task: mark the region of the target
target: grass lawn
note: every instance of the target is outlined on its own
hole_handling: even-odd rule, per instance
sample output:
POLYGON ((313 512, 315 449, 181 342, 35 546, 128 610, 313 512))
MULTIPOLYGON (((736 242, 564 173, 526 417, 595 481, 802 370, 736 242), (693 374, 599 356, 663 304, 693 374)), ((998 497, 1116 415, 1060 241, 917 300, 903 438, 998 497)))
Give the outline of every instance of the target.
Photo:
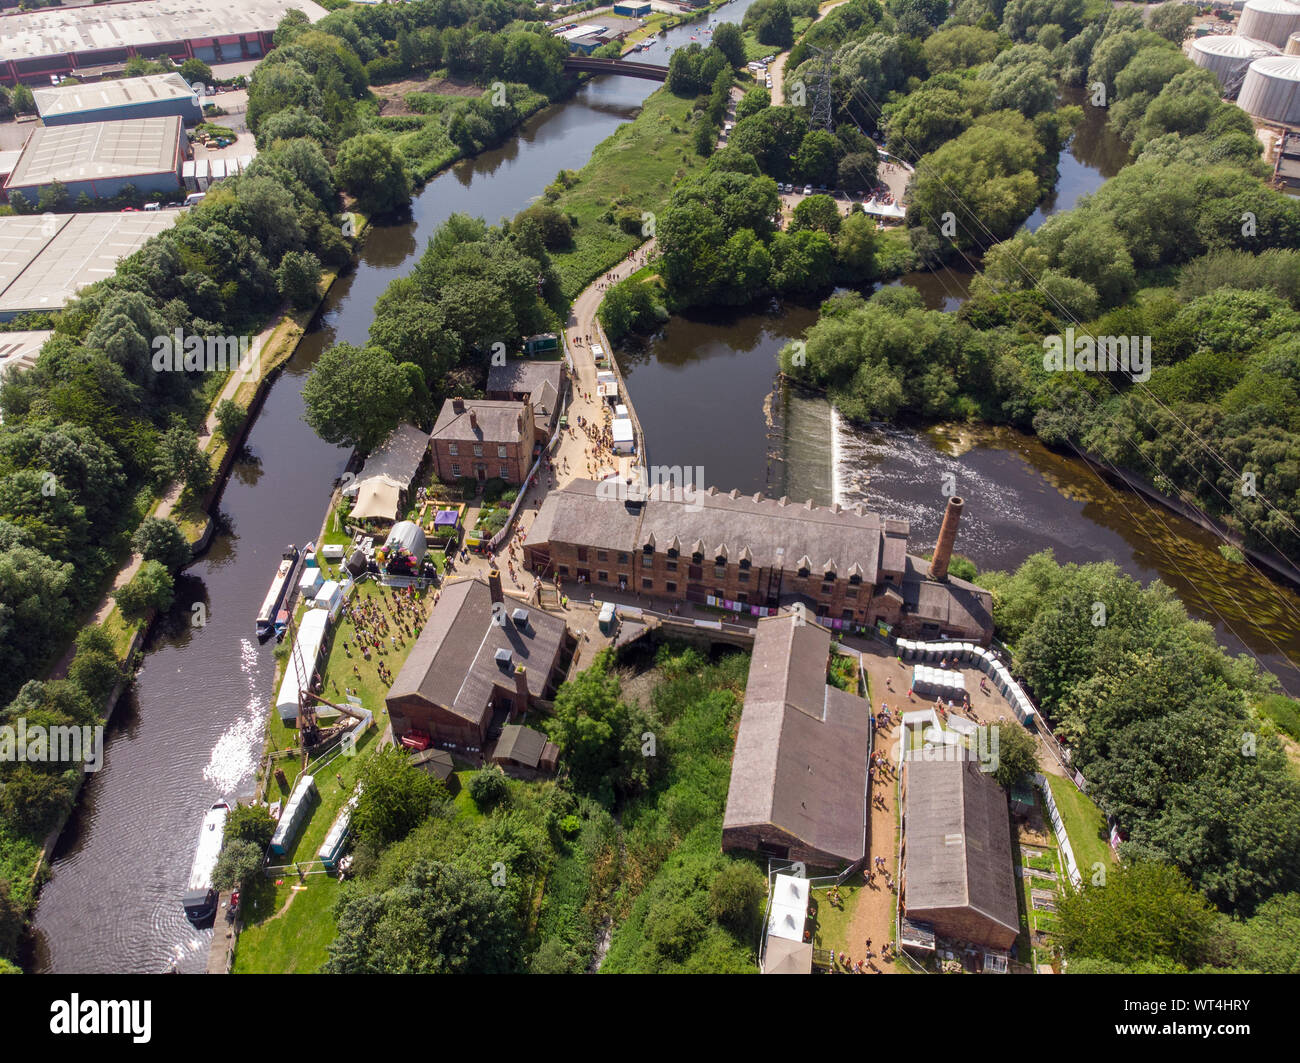
POLYGON ((561 278, 565 298, 572 299, 589 283, 645 241, 639 230, 633 235, 620 228, 613 216, 618 208, 654 214, 663 212, 673 186, 705 161, 692 149, 694 99, 682 99, 661 88, 648 97, 639 115, 596 147, 587 165, 576 174, 576 182, 559 194, 553 205, 576 219, 573 248, 552 255, 561 278))
POLYGON ((234 973, 315 973, 326 959, 328 946, 336 934, 334 909, 341 887, 337 879, 328 875, 309 875, 302 884, 293 875, 277 888, 270 879, 251 900, 245 900, 245 916, 267 916, 263 920, 243 929, 238 940, 233 967, 234 973), (293 889, 304 884, 306 889, 293 889))
POLYGON ((815 947, 835 951, 850 951, 848 933, 859 898, 862 887, 848 884, 839 886, 840 903, 837 907, 830 902, 830 889, 812 889, 812 895, 818 906, 813 942, 815 947))
POLYGON ((1055 801, 1063 821, 1079 870, 1087 882, 1093 866, 1096 862, 1108 867, 1115 861, 1108 842, 1105 819, 1099 808, 1068 780, 1052 775, 1046 775, 1055 801))

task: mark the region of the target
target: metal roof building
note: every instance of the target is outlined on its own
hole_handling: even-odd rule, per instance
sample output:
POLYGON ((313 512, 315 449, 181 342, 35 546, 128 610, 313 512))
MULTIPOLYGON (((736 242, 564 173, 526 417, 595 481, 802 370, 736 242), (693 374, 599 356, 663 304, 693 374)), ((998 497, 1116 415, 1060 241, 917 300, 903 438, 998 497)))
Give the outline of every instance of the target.
POLYGON ((33 94, 38 112, 46 127, 94 122, 174 116, 188 124, 203 120, 199 98, 178 72, 94 83, 36 89, 33 94))
POLYGON ((1002 949, 1012 947, 1019 932, 1019 917, 1011 854, 1011 829, 1006 794, 991 776, 981 771, 978 761, 949 753, 942 759, 907 759, 904 769, 902 893, 908 920, 927 924, 942 938, 1002 949))
POLYGON ((99 122, 35 129, 25 145, 20 158, 4 188, 10 198, 16 191, 34 204, 43 188, 61 181, 73 201, 83 192, 93 198, 109 198, 122 192, 129 184, 139 192, 178 193, 181 184, 180 171, 184 155, 182 119, 174 116, 115 122, 99 122))
POLYGON ((723 850, 756 850, 781 859, 801 860, 818 867, 837 867, 859 861, 866 850, 870 705, 866 701, 827 684, 827 667, 831 650, 831 631, 797 613, 758 620, 734 753, 723 827, 723 850))
POLYGON ((0 320, 8 320, 23 312, 60 310, 81 288, 113 274, 118 262, 136 251, 155 235, 172 226, 180 216, 180 211, 0 217, 0 320))
POLYGON ((300 9, 312 23, 320 20, 327 12, 311 0, 127 0, 129 2, 39 9, 0 15, 0 83, 11 84, 94 67, 120 68, 133 55, 152 59, 167 55, 178 61, 194 56, 208 62, 231 62, 260 57, 272 48, 272 32, 289 9, 300 9))

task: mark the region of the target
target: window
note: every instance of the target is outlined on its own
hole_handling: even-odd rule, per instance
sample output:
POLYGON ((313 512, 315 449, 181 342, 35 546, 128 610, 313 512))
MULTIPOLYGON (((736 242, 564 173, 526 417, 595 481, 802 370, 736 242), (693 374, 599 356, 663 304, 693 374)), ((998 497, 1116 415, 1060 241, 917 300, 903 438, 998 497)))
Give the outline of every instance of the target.
POLYGON ((677 589, 677 584, 673 581, 666 581, 665 588, 668 593, 675 593, 677 589))
POLYGON ((483 446, 480 444, 473 444, 473 453, 475 457, 482 457, 484 452, 483 451, 483 446))
POLYGON ((461 475, 461 468, 458 463, 453 463, 451 467, 451 474, 453 478, 459 478, 461 475))
POLYGON ((600 582, 605 583, 609 583, 609 575, 607 571, 597 571, 597 578, 600 582))
POLYGON ((618 552, 618 562, 621 564, 626 564, 629 559, 628 554, 624 552, 618 552))
POLYGON ((588 561, 588 548, 585 546, 578 546, 576 549, 577 558, 579 562, 584 562, 588 561))
POLYGON ((847 599, 856 599, 858 596, 858 591, 856 587, 852 587, 847 590, 845 595, 847 599))
POLYGON ((499 467, 499 477, 504 480, 509 480, 510 476, 510 471, 508 467, 504 465, 499 467))
POLYGON ((750 573, 744 569, 739 572, 738 578, 740 583, 748 583, 750 578, 750 573))
POLYGON ((850 608, 842 610, 842 619, 848 621, 854 620, 854 610, 850 608))
POLYGON ((497 455, 499 459, 505 459, 507 456, 507 449, 505 445, 498 445, 497 450, 497 455))
POLYGON ((726 577, 726 564, 715 564, 715 577, 721 579, 726 577))
POLYGON ((747 592, 738 592, 737 601, 744 603, 748 603, 748 596, 747 592))
POLYGON ((608 561, 608 555, 607 551, 598 550, 596 556, 598 561, 608 561))
POLYGON ((448 452, 450 456, 458 456, 458 445, 454 442, 450 442, 448 445, 448 452))
POLYGON ((559 575, 563 576, 567 576, 569 573, 569 569, 567 565, 558 565, 558 571, 559 575))
POLYGON ((833 582, 824 582, 821 587, 821 593, 826 594, 830 594, 834 591, 834 586, 833 582))
POLYGON ((647 590, 653 590, 653 580, 649 578, 643 578, 641 582, 642 589, 647 590))
POLYGON ((642 554, 642 568, 648 568, 653 567, 653 554, 642 554))
POLYGON ((666 563, 666 570, 670 572, 677 572, 678 564, 676 560, 668 560, 666 563))

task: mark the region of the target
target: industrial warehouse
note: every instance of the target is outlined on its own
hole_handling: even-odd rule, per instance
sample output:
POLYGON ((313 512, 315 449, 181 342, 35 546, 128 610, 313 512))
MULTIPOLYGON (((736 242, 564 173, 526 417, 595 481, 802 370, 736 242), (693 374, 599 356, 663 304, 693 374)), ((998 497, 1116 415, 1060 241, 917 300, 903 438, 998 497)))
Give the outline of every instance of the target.
POLYGON ((132 187, 138 193, 157 192, 167 196, 178 192, 181 184, 181 168, 185 153, 182 121, 175 116, 124 121, 38 128, 32 132, 4 188, 7 198, 20 193, 29 203, 36 204, 42 190, 56 183, 62 184, 73 201, 83 193, 93 199, 114 197, 132 187))
POLYGON ((109 121, 163 117, 178 117, 187 125, 202 121, 201 105, 195 92, 177 72, 101 82, 36 89, 33 94, 37 110, 43 123, 47 127, 109 121))
POLYGON ((143 246, 150 238, 174 224, 180 213, 176 211, 0 217, 0 321, 7 321, 24 312, 58 310, 82 288, 112 275, 118 262, 143 246))
POLYGON ((289 9, 301 10, 312 23, 324 17, 325 10, 310 0, 131 0, 127 2, 81 7, 48 8, 0 15, 0 84, 12 84, 56 74, 101 73, 120 69, 134 55, 153 60, 167 55, 178 61, 195 56, 209 63, 258 59, 271 49, 274 29, 289 9))

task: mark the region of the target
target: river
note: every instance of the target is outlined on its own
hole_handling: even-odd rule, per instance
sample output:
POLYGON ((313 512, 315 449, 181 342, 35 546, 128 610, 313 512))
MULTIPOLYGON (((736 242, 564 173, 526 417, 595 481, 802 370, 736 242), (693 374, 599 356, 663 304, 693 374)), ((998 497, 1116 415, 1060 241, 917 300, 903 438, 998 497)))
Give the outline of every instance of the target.
MULTIPOLYGON (((595 146, 636 114, 655 82, 603 76, 584 85, 573 98, 533 116, 507 145, 456 165, 433 179, 415 199, 409 223, 373 229, 367 236, 356 269, 335 284, 307 336, 270 391, 219 504, 221 527, 208 552, 178 580, 177 602, 151 636, 132 692, 119 703, 107 732, 105 767, 89 780, 57 848, 37 909, 29 969, 59 973, 204 971, 211 931, 192 928, 180 906, 203 813, 214 800, 251 793, 274 679, 273 644, 257 645, 252 622, 286 543, 303 543, 317 535, 332 483, 347 464, 348 451, 322 442, 303 420, 302 386, 318 354, 335 341, 365 342, 375 302, 392 280, 409 273, 435 227, 456 211, 496 221, 527 207, 561 168, 581 168, 595 146), (189 624, 194 602, 205 605, 206 623, 197 629, 189 624)), ((637 58, 665 64, 670 48, 685 45, 708 21, 675 29, 637 58)), ((736 0, 715 17, 738 22, 751 0, 736 0)))
MULTIPOLYGON (((1105 485, 1086 465, 1049 450, 1032 437, 1009 430, 850 425, 822 397, 774 391, 778 351, 816 320, 816 305, 772 301, 759 309, 674 316, 654 337, 628 340, 618 354, 655 466, 702 466, 705 481, 724 490, 758 491, 826 504, 865 502, 873 511, 911 521, 914 550, 930 549, 942 518, 944 477, 950 475, 967 503, 957 547, 983 569, 1012 569, 1035 551, 1051 548, 1062 562, 1113 561, 1126 573, 1145 582, 1158 578, 1171 585, 1194 616, 1210 621, 1220 642, 1235 653, 1252 653, 1296 696, 1300 688, 1300 596, 1219 554, 1216 536, 1129 493, 1105 485)), ((1060 182, 1026 223, 1033 228, 1096 189, 1124 164, 1124 146, 1105 129, 1103 113, 1087 108, 1085 120, 1060 160, 1060 182)), ((950 268, 907 275, 893 283, 916 288, 929 309, 954 311, 968 295, 971 270, 950 268)))

